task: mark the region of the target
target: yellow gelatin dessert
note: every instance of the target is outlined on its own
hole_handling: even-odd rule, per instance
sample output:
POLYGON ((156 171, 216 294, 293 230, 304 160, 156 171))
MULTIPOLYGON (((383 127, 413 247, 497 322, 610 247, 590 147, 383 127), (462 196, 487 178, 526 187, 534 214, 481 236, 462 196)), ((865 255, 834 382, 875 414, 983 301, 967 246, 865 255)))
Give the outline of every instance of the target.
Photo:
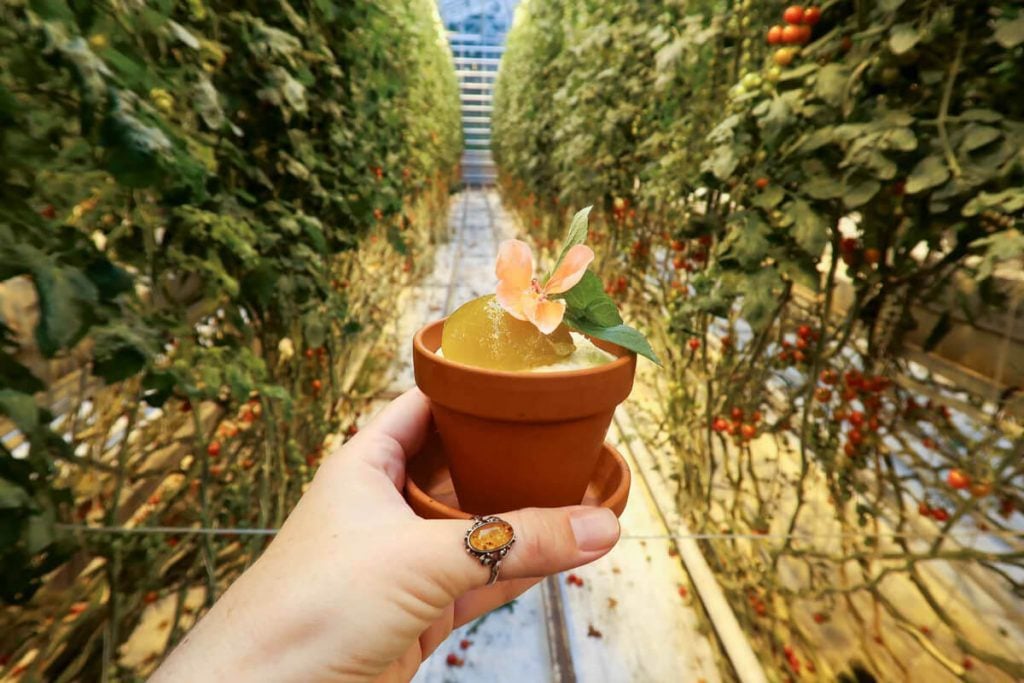
POLYGON ((566 359, 575 351, 575 345, 567 327, 563 323, 549 335, 542 334, 531 322, 518 320, 506 312, 497 302, 493 294, 472 300, 458 308, 446 321, 443 330, 441 352, 445 359, 477 367, 500 371, 523 371, 542 366, 554 364, 566 359))

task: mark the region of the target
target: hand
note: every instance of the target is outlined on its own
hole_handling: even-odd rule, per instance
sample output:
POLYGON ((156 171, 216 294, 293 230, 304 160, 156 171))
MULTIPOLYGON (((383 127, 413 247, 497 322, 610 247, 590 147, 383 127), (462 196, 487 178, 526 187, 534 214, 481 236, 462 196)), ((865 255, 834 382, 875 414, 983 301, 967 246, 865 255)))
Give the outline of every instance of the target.
POLYGON ((431 418, 426 397, 415 388, 391 403, 370 425, 324 460, 311 485, 265 553, 227 591, 153 676, 152 681, 406 681, 453 629, 517 597, 545 576, 587 563, 605 555, 619 538, 619 525, 612 511, 583 506, 499 513, 515 529, 517 541, 502 564, 499 582, 485 588, 490 571, 463 550, 468 520, 423 520, 415 515, 402 497, 406 458, 417 451, 427 433, 431 418))

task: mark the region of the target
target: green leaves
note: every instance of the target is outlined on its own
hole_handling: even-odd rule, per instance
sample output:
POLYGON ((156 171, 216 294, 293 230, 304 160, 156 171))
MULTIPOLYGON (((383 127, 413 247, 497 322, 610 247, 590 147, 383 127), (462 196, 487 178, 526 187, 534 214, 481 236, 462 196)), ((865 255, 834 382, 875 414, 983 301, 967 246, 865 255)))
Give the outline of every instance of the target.
POLYGON ((8 389, 0 389, 0 413, 8 417, 24 435, 30 436, 34 433, 39 423, 39 409, 31 395, 8 389))
POLYGON ((584 320, 601 327, 611 327, 622 323, 622 319, 613 300, 605 292, 601 280, 592 272, 588 270, 578 284, 564 294, 564 299, 567 305, 568 309, 577 320, 584 320))
POLYGON ((950 171, 941 157, 937 155, 933 155, 924 158, 918 163, 907 177, 906 190, 907 194, 916 194, 937 186, 945 182, 950 177, 950 171))
POLYGON ((994 40, 1005 49, 1012 49, 1024 42, 1024 13, 1020 13, 1014 19, 1000 19, 995 22, 994 40))
POLYGON ((817 212, 806 202, 802 200, 795 200, 788 206, 794 220, 793 236, 798 246, 816 260, 829 240, 828 227, 817 212))
POLYGON ((160 181, 164 174, 163 166, 172 149, 171 141, 163 131, 156 127, 142 122, 129 108, 122 96, 114 94, 110 111, 103 122, 101 140, 106 150, 106 168, 119 182, 128 187, 141 188, 153 185, 160 181))
POLYGON ((848 83, 850 76, 850 71, 844 64, 830 63, 822 67, 818 72, 815 88, 817 96, 832 106, 839 106, 848 83))
POLYGON ((893 27, 890 33, 889 46, 893 53, 898 56, 909 52, 921 40, 921 34, 912 24, 906 23, 902 23, 893 27))
MULTIPOLYGON (((615 303, 606 293, 599 277, 588 269, 577 284, 562 296, 566 304, 565 322, 572 328, 594 337, 615 343, 650 359, 656 363, 660 364, 645 338, 634 329, 624 325, 615 303)), ((588 206, 575 214, 554 269, 561 263, 569 249, 586 241, 588 233, 589 217, 592 207, 588 206)))
POLYGON ((577 318, 567 314, 565 322, 570 327, 589 336, 616 344, 647 358, 656 364, 660 366, 660 361, 643 335, 635 329, 623 324, 607 327, 598 326, 587 320, 577 318))
POLYGON ((572 220, 561 251, 552 269, 552 273, 557 269, 564 259, 569 250, 574 246, 585 243, 588 236, 589 216, 593 207, 592 205, 586 207, 575 214, 572 220))

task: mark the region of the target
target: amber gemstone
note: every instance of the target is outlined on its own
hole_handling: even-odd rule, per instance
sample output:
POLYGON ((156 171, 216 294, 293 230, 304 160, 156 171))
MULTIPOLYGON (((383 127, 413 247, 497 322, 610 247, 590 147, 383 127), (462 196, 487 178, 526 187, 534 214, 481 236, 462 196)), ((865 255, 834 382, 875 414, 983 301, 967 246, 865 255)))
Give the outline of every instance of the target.
POLYGON ((480 526, 471 533, 468 540, 470 547, 474 550, 480 552, 490 552, 501 548, 507 545, 513 540, 514 534, 512 527, 505 521, 493 521, 480 526))

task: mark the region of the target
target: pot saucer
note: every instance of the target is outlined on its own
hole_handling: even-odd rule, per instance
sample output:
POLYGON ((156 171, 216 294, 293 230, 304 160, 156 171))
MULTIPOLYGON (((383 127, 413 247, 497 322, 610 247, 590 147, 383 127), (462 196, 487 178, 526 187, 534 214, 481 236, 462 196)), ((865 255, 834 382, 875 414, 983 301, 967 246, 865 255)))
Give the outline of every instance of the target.
MULTIPOLYGON (((459 509, 459 504, 454 489, 443 448, 437 433, 433 432, 419 452, 412 456, 407 465, 407 474, 404 494, 412 509, 421 517, 431 519, 470 519, 472 515, 459 509)), ((604 443, 593 475, 581 504, 608 507, 619 517, 627 502, 631 478, 629 469, 622 455, 610 444, 604 443)))

